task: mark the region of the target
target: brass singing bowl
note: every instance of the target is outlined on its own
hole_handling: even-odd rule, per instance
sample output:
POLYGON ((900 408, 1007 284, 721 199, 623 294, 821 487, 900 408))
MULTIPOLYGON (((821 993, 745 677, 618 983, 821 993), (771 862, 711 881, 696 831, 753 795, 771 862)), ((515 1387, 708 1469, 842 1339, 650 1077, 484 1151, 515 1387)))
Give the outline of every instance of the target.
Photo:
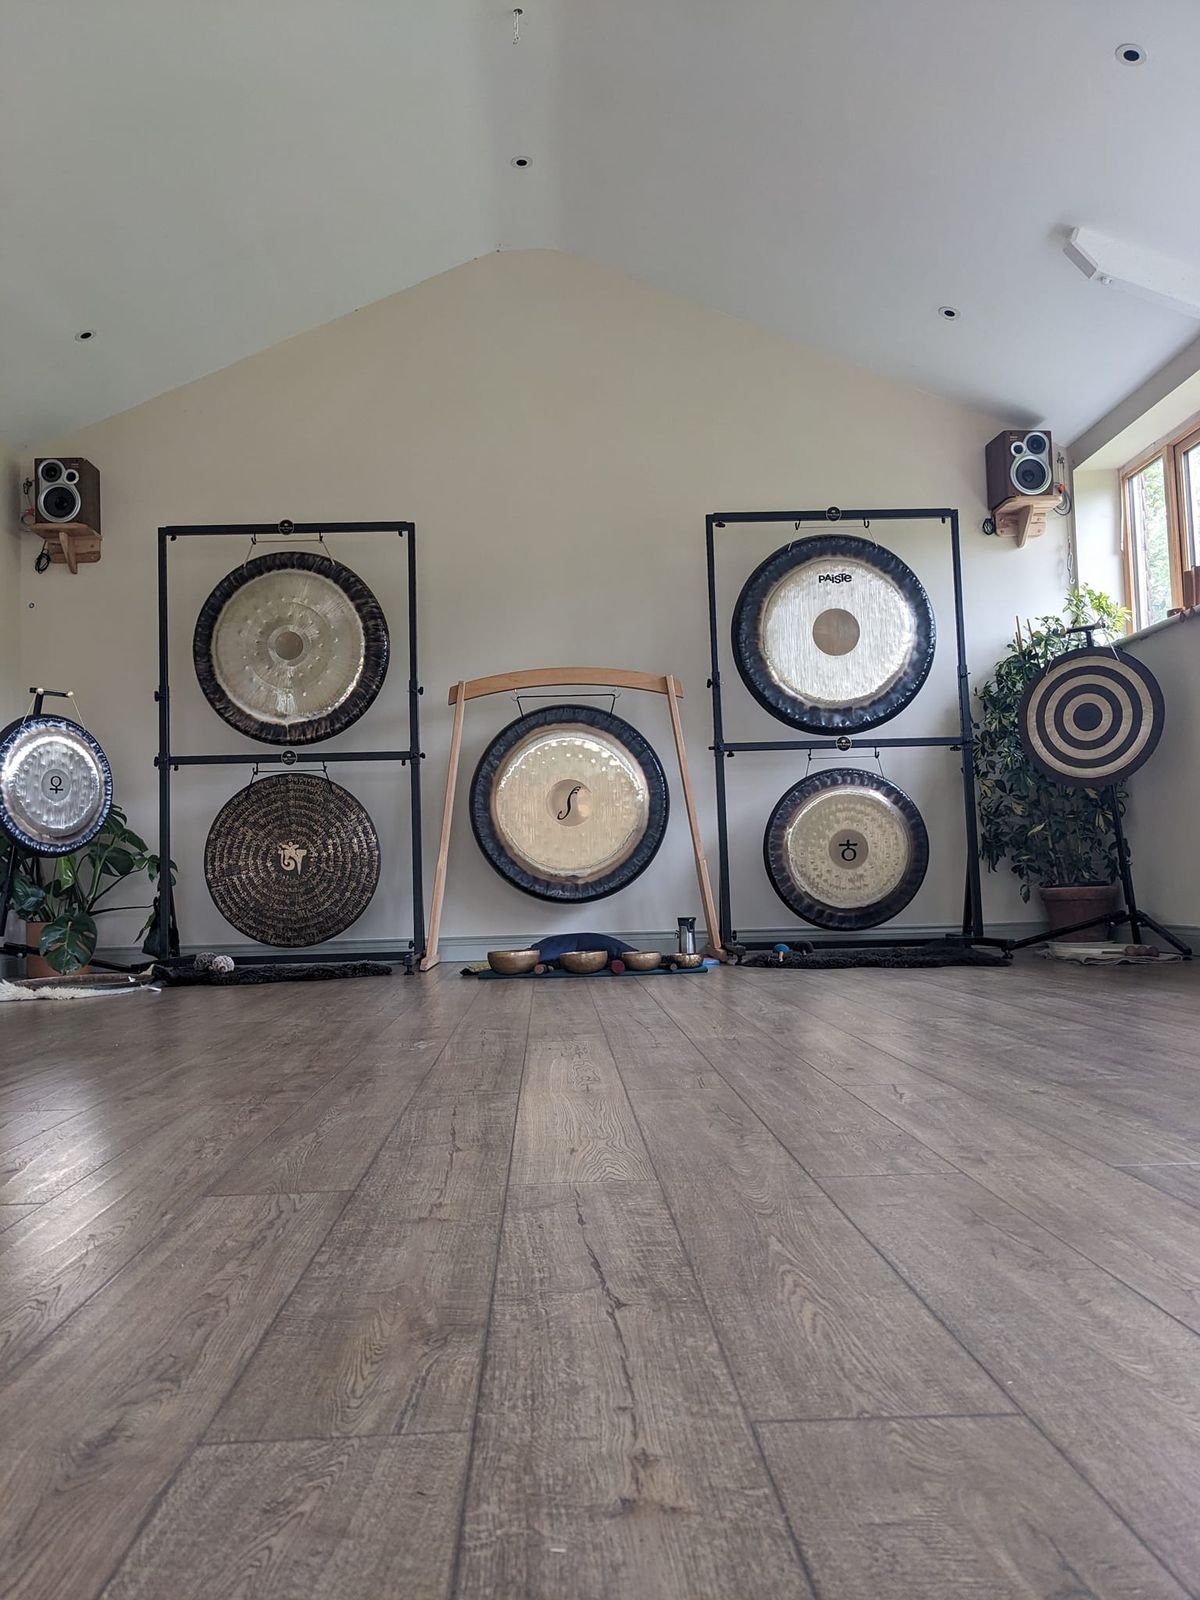
POLYGON ((702 965, 705 958, 702 952, 693 953, 674 953, 669 958, 672 965, 682 968, 696 968, 702 965))
POLYGON ((519 949, 490 951, 487 955, 487 961, 493 971, 507 975, 519 974, 533 971, 541 957, 538 949, 519 949))
POLYGON ((560 961, 564 969, 574 974, 588 974, 602 971, 608 965, 609 957, 607 951, 573 951, 562 954, 560 961))
POLYGON ((663 958, 660 952, 654 951, 630 951, 623 954, 620 958, 629 971, 646 971, 653 970, 660 966, 663 958))

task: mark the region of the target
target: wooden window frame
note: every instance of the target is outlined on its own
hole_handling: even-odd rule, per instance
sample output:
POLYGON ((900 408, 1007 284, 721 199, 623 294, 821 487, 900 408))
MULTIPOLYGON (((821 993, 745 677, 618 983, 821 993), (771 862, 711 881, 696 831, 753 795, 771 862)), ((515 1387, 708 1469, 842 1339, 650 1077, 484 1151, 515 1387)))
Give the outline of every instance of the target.
POLYGON ((1160 440, 1122 468, 1119 473, 1122 525, 1122 549, 1125 602, 1131 613, 1131 626, 1135 631, 1149 623, 1136 615, 1136 586, 1134 576, 1134 530, 1130 510, 1130 481, 1158 459, 1163 460, 1172 612, 1195 602, 1198 551, 1193 547, 1198 541, 1189 536, 1184 477, 1184 456, 1200 444, 1200 420, 1200 416, 1192 418, 1184 428, 1160 440))

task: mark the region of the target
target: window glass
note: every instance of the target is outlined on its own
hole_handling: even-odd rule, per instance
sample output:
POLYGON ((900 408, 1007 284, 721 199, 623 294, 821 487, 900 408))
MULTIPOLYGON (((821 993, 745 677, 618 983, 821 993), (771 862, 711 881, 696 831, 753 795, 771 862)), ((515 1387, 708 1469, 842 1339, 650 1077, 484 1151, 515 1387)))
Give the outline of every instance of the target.
POLYGON ((1200 442, 1181 453, 1182 504, 1185 523, 1185 548, 1188 554, 1188 564, 1194 566, 1200 563, 1200 549, 1197 544, 1200 533, 1200 442))
POLYGON ((1130 563, 1134 586, 1133 605, 1136 626, 1143 627, 1165 618, 1172 604, 1170 548, 1164 457, 1159 456, 1127 479, 1131 541, 1130 563))

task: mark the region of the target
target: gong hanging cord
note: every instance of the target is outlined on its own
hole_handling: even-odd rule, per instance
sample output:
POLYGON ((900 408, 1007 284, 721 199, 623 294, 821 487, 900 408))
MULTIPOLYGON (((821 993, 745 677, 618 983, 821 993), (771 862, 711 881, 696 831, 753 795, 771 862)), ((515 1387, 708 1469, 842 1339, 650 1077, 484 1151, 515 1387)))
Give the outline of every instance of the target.
POLYGON ((318 545, 325 558, 332 562, 333 558, 326 544, 324 533, 320 532, 314 536, 303 537, 287 536, 270 537, 251 534, 247 550, 241 564, 244 568, 252 557, 254 550, 258 546, 313 544, 318 545))
MULTIPOLYGON (((856 756, 865 757, 865 749, 860 747, 847 750, 836 749, 828 752, 810 750, 806 752, 806 765, 804 777, 808 777, 814 760, 845 761, 856 756)), ((881 776, 885 776, 879 747, 874 747, 872 754, 881 776)))
MULTIPOLYGON (((615 715, 615 703, 621 696, 621 690, 604 692, 582 692, 572 697, 572 700, 595 699, 600 700, 609 699, 609 713, 615 715)), ((552 701, 560 704, 564 703, 561 694, 524 694, 517 692, 512 697, 522 716, 526 714, 523 702, 528 699, 552 701)))

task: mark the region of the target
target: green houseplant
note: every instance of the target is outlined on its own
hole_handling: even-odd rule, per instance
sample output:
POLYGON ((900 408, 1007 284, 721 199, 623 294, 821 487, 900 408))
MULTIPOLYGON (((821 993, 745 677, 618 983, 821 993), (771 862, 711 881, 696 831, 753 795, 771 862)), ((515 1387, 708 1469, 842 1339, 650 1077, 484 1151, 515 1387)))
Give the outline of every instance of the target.
MULTIPOLYGON (((1027 757, 1020 736, 1020 706, 1027 686, 1048 663, 1079 644, 1081 635, 1064 635, 1064 628, 1093 624, 1102 643, 1123 631, 1127 612, 1106 594, 1085 585, 1068 593, 1061 615, 1045 615, 1018 632, 990 679, 976 691, 982 714, 975 725, 974 762, 978 788, 981 856, 993 871, 1006 859, 1019 882, 1022 898, 1028 902, 1034 884, 1040 888, 1051 926, 1065 926, 1106 909, 1117 874, 1117 858, 1106 794, 1100 790, 1061 785, 1048 779, 1027 757)), ((1123 813, 1126 792, 1118 788, 1118 799, 1123 813)))
POLYGON ((13 910, 26 921, 27 929, 39 925, 37 942, 40 955, 53 972, 66 975, 86 967, 95 952, 98 935, 97 917, 109 911, 145 910, 149 914, 137 937, 156 932, 157 901, 145 906, 101 904, 112 891, 144 873, 150 885, 158 882, 159 859, 130 827, 121 807, 113 805, 100 832, 81 850, 60 857, 42 857, 22 852, 14 881, 13 910))

